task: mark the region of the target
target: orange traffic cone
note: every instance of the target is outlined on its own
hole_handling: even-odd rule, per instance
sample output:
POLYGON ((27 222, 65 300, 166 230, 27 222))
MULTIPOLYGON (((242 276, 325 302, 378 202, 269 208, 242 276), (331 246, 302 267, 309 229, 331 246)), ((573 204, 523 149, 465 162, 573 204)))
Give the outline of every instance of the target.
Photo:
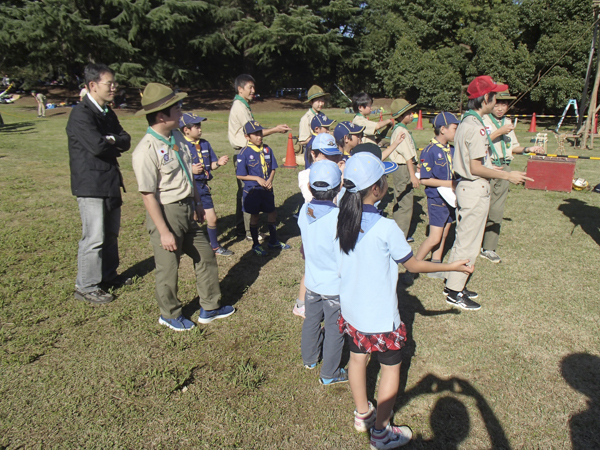
POLYGON ((416 130, 422 130, 424 129, 423 127, 422 112, 420 109, 418 113, 418 118, 417 123, 416 130))
POLYGON ((288 142, 286 155, 285 162, 283 166, 285 168, 297 168, 297 164, 296 161, 294 148, 293 143, 292 133, 288 133, 288 142))
POLYGON ((537 132, 536 127, 536 113, 534 112, 532 116, 530 128, 529 128, 528 132, 535 133, 537 132))

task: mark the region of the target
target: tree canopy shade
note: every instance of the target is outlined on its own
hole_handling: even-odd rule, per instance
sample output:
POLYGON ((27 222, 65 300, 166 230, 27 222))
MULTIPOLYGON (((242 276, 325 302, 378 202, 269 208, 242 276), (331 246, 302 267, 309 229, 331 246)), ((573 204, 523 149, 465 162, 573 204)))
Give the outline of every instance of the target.
POLYGON ((280 87, 307 87, 315 83, 330 87, 336 83, 349 93, 366 90, 372 93, 406 97, 424 106, 448 109, 457 109, 462 87, 477 75, 488 74, 509 85, 515 94, 526 92, 554 63, 559 62, 533 88, 528 99, 544 107, 562 108, 569 98, 579 98, 583 86, 594 20, 591 0, 315 0, 311 1, 267 0, 17 0, 0 2, 0 50, 4 58, 1 68, 12 76, 35 80, 47 76, 74 79, 89 61, 105 62, 114 69, 120 82, 139 87, 151 81, 203 88, 231 86, 231 81, 241 72, 254 74, 262 90, 280 87))

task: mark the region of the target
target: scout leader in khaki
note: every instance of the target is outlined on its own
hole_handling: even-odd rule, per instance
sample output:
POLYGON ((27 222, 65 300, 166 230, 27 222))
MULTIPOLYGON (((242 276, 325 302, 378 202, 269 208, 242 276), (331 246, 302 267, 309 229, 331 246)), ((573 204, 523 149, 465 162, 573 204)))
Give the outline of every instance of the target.
POLYGON ((230 306, 222 306, 217 264, 214 252, 198 224, 204 220, 205 213, 197 190, 192 180, 192 160, 185 138, 178 129, 181 116, 181 100, 186 97, 186 93, 175 94, 169 87, 156 83, 149 83, 145 89, 142 101, 143 109, 135 115, 145 115, 149 126, 145 135, 135 149, 132 156, 133 167, 147 213, 146 222, 154 252, 155 261, 156 297, 161 312, 158 323, 176 331, 186 331, 194 328, 194 323, 182 315, 182 306, 177 296, 178 269, 182 252, 191 257, 194 263, 199 301, 201 306, 198 322, 207 324, 213 320, 230 316, 235 310, 230 306))
MULTIPOLYGON (((449 262, 468 259, 473 265, 480 250, 490 203, 490 179, 502 179, 517 184, 529 179, 524 172, 509 172, 495 169, 491 162, 491 150, 484 122, 482 116, 491 113, 496 102, 495 93, 507 90, 509 86, 502 84, 496 84, 490 76, 479 76, 470 83, 467 90, 469 97, 468 110, 457 129, 454 140, 455 146, 453 166, 456 177, 460 179, 456 187, 457 207, 457 219, 456 236, 449 262)), ((444 292, 447 296, 447 302, 463 309, 476 310, 481 306, 473 300, 478 295, 466 289, 468 275, 454 272, 448 274, 444 292)))
MULTIPOLYGON (((242 148, 246 146, 247 140, 244 134, 244 125, 249 122, 255 120, 250 107, 249 103, 253 100, 255 92, 255 80, 251 75, 243 74, 237 77, 234 83, 234 87, 236 94, 230 112, 228 123, 228 139, 234 150, 234 167, 237 167, 237 156, 242 148)), ((245 235, 247 240, 252 241, 250 233, 250 215, 242 212, 242 205, 243 183, 237 179, 238 188, 236 202, 236 228, 237 234, 241 236, 245 235)), ((263 130, 263 137, 276 133, 285 133, 292 130, 287 124, 280 124, 275 127, 263 130)))
POLYGON ((330 94, 324 92, 322 88, 314 84, 308 91, 308 99, 302 103, 309 103, 312 105, 299 121, 298 143, 304 147, 310 140, 314 134, 312 133, 311 124, 312 119, 320 113, 325 104, 325 100, 330 94))
POLYGON ((413 207, 414 189, 419 188, 419 181, 415 174, 416 160, 417 156, 415 143, 410 133, 407 128, 407 124, 412 123, 412 115, 411 111, 417 104, 410 104, 406 99, 395 99, 391 104, 392 118, 397 122, 392 131, 392 135, 390 140, 392 143, 400 138, 404 138, 401 142, 389 156, 390 160, 398 165, 398 170, 392 173, 393 185, 394 185, 393 218, 406 237, 408 242, 414 242, 414 240, 408 235, 413 213, 413 207))
MULTIPOLYGON (((507 91, 497 93, 496 102, 491 114, 483 115, 486 130, 491 141, 490 146, 492 153, 492 164, 496 167, 508 172, 515 153, 519 154, 526 152, 543 153, 543 146, 524 147, 519 144, 514 129, 514 125, 504 116, 508 110, 510 101, 517 99, 507 91)), ((503 218, 504 207, 510 184, 508 180, 500 179, 491 179, 490 184, 490 206, 480 256, 494 263, 500 263, 501 259, 496 252, 503 218)))

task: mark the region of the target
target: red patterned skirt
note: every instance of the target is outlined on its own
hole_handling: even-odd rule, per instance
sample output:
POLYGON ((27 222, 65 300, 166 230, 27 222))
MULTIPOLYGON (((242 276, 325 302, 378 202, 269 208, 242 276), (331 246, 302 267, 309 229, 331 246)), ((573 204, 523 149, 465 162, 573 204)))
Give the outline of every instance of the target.
POLYGON ((338 324, 340 333, 348 335, 353 338, 354 344, 361 350, 367 353, 378 352, 384 352, 390 350, 400 350, 406 343, 406 329, 405 325, 402 321, 396 330, 387 333, 369 334, 363 334, 346 321, 340 313, 338 324))

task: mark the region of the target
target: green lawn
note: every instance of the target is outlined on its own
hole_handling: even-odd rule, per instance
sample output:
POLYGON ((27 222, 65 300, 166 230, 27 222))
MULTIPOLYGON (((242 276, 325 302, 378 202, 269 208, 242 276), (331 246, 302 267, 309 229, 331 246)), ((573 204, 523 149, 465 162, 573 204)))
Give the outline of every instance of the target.
MULTIPOLYGON (((126 186, 120 239, 121 271, 136 278, 135 284, 117 291, 117 300, 99 308, 73 299, 77 247, 81 227, 76 200, 70 193, 65 114, 38 121, 33 110, 2 104, 0 111, 7 125, 0 132, 0 449, 62 448, 368 449, 368 436, 356 434, 352 425, 354 408, 349 386, 321 387, 317 372, 303 369, 300 353, 301 319, 290 314, 303 270, 298 228, 291 216, 301 201, 296 170, 278 169, 274 184, 282 238, 293 248, 261 260, 249 253, 251 244, 234 237, 235 180, 232 163, 217 171, 212 185, 222 244, 236 253, 232 258, 218 258, 224 300, 238 309, 233 316, 179 335, 157 324, 152 251, 144 224, 145 214, 132 169, 130 151, 120 159, 126 186)), ((447 449, 520 448, 600 448, 600 278, 600 195, 590 192, 557 193, 529 190, 511 186, 498 252, 504 260, 499 266, 479 259, 469 288, 480 293, 480 312, 456 311, 444 302, 442 281, 420 276, 408 290, 399 287, 401 310, 411 340, 393 420, 411 425, 416 439, 405 448, 447 449)), ((204 135, 218 154, 232 154, 226 135, 228 111, 205 111, 204 135)), ((191 261, 182 260, 179 296, 195 319, 198 307, 191 261)), ((426 236, 426 201, 422 188, 417 193, 415 251, 426 236)), ((287 121, 296 131, 302 110, 256 114, 265 126, 287 121)), ((600 182, 600 161, 579 160, 576 174, 594 185, 600 182)), ((146 130, 145 119, 122 114, 121 122, 136 144, 146 130)), ((280 163, 286 152, 286 136, 267 137, 280 163)), ((424 131, 412 131, 420 148, 433 136, 427 123, 424 131)), ((369 366, 371 398, 379 368, 374 357, 369 366)), ((527 123, 519 122, 519 139, 530 139, 527 123)), ((328 115, 339 120, 352 118, 338 110, 327 110, 328 115)), ((568 148, 570 153, 598 156, 599 152, 568 148)), ((516 156, 515 167, 525 168, 526 157, 516 156)), ((550 136, 550 150, 556 149, 556 141, 550 136)))

